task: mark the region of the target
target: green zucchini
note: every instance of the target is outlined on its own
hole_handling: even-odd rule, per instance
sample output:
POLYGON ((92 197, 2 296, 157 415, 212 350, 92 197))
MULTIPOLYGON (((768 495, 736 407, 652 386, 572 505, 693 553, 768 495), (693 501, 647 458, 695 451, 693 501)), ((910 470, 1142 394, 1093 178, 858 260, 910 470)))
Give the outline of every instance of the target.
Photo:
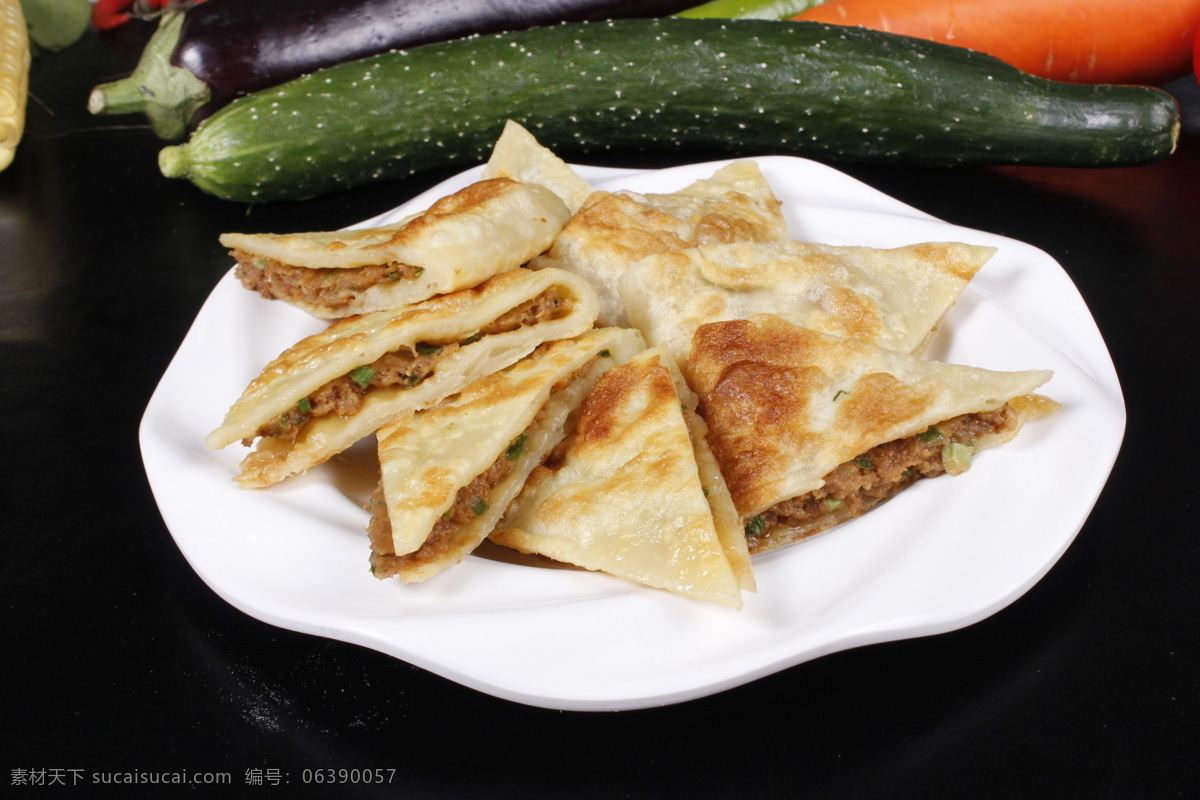
POLYGON ((863 29, 804 22, 668 18, 568 24, 434 44, 341 64, 237 100, 204 121, 186 143, 161 150, 159 161, 164 176, 186 178, 218 197, 247 202, 298 199, 373 181, 402 177, 436 166, 484 161, 507 118, 523 124, 545 145, 566 158, 601 150, 707 148, 747 155, 774 153, 916 165, 1017 164, 1092 166, 1141 164, 1163 158, 1173 151, 1179 130, 1179 108, 1170 94, 1153 88, 1055 83, 1020 72, 987 55, 960 48, 863 29))

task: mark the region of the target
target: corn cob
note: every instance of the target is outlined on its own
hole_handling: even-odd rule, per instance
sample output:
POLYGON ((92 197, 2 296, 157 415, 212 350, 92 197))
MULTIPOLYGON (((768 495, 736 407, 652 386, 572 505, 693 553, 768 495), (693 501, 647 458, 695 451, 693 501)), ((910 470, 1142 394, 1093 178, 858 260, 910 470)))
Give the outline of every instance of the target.
POLYGON ((19 0, 0 0, 0 170, 7 168, 14 158, 16 148, 24 131, 30 60, 31 55, 25 18, 19 0))

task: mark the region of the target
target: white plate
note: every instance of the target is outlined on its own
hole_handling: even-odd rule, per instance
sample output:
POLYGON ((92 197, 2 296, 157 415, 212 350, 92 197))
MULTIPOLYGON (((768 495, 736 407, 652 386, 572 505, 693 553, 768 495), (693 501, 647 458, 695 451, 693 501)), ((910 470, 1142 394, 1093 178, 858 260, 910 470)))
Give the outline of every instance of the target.
MULTIPOLYGON (((1030 424, 1015 441, 980 456, 966 475, 921 482, 875 512, 803 543, 756 560, 757 591, 739 612, 644 588, 598 573, 527 566, 487 549, 423 585, 376 581, 368 572, 364 503, 373 487, 373 442, 364 442, 342 457, 267 491, 242 491, 231 482, 244 448, 210 451, 201 441, 266 362, 324 324, 282 303, 265 301, 225 276, 208 299, 149 403, 139 431, 145 467, 162 515, 183 554, 205 583, 235 607, 269 624, 371 647, 483 692, 531 705, 572 710, 613 710, 657 706, 709 695, 831 652, 868 644, 951 631, 985 618, 1020 597, 1050 569, 1080 530, 1112 468, 1123 436, 1126 410, 1111 359, 1088 309, 1062 268, 1045 253, 1021 242, 940 222, 828 167, 792 157, 756 159, 784 204, 792 237, 830 243, 892 246, 923 241, 954 240, 997 246, 999 251, 969 286, 937 335, 931 357, 995 369, 1051 368, 1056 374, 1043 390, 1064 404, 1059 414, 1030 424)), ((578 167, 597 186, 667 193, 713 173, 720 162, 646 172, 578 167)), ((478 178, 476 167, 370 222, 397 219, 478 178)))

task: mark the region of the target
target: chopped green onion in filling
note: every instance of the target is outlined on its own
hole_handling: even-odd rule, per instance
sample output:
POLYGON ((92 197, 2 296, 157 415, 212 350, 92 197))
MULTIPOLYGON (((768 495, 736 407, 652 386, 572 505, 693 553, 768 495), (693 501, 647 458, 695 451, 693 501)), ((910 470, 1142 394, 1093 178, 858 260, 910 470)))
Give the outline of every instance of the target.
POLYGON ((377 375, 377 371, 369 365, 364 365, 353 370, 349 373, 349 377, 362 388, 367 388, 377 375))
POLYGON ((506 459, 510 461, 517 461, 521 456, 525 447, 528 438, 528 434, 522 433, 515 438, 506 450, 505 455, 506 459))
POLYGON ((943 466, 947 474, 954 476, 967 471, 970 467, 974 449, 971 445, 962 443, 950 443, 943 448, 942 459, 943 466))
POLYGON ((433 355, 439 352, 443 349, 443 345, 439 345, 426 342, 418 342, 415 347, 416 352, 420 355, 424 356, 433 355))

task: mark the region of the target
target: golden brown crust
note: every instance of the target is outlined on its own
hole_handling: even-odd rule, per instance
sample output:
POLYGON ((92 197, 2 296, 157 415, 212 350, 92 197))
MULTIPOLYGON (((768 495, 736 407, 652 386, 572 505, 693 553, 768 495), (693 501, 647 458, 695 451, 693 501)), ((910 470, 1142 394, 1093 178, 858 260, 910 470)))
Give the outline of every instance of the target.
POLYGON ((875 372, 860 376, 851 385, 843 399, 837 404, 833 424, 834 428, 856 430, 863 438, 874 439, 888 436, 890 432, 903 425, 907 421, 923 414, 933 407, 939 396, 935 387, 920 384, 910 385, 885 372, 875 372))
POLYGON ((500 544, 704 600, 739 607, 741 588, 752 588, 747 547, 735 516, 715 513, 714 492, 725 493, 723 482, 708 483, 697 449, 703 428, 689 424, 683 406, 690 394, 661 351, 648 350, 624 364, 604 373, 581 406, 574 429, 552 461, 534 471, 491 538, 500 544))
POLYGON ((665 405, 678 406, 679 402, 671 376, 654 361, 638 360, 611 372, 606 379, 599 381, 584 402, 579 421, 577 448, 606 447, 628 426, 629 400, 637 391, 641 394, 639 407, 646 413, 652 413, 665 405))
MULTIPOLYGON (((805 449, 814 435, 798 424, 803 418, 804 408, 799 399, 809 395, 813 387, 823 382, 817 370, 795 369, 754 362, 736 362, 724 370, 703 395, 701 412, 710 430, 710 445, 736 503, 739 499, 753 496, 755 488, 771 481, 775 476, 780 457, 788 451, 805 449)), ((744 500, 737 505, 742 513, 747 513, 744 500)))
POLYGON ((627 267, 617 284, 629 322, 641 330, 653 346, 664 348, 680 365, 686 364, 694 330, 706 322, 744 318, 760 313, 773 313, 794 324, 904 352, 919 352, 974 274, 996 252, 994 248, 958 243, 928 243, 885 249, 792 241, 784 242, 744 242, 692 247, 649 255, 627 267))
POLYGON ((719 168, 713 175, 670 194, 640 194, 632 192, 593 192, 567 223, 547 252, 532 262, 534 268, 553 266, 574 272, 588 279, 597 289, 601 298, 599 325, 628 325, 618 286, 619 279, 629 265, 646 256, 702 245, 712 245, 742 241, 755 242, 779 241, 786 237, 786 225, 777 199, 755 162, 737 161, 719 168))
MULTIPOLYGON (((447 219, 477 212, 521 189, 522 185, 516 181, 508 178, 495 178, 475 182, 456 192, 438 199, 424 212, 393 232, 385 239, 364 245, 361 249, 366 252, 385 251, 397 247, 410 247, 420 243, 431 231, 445 224, 447 219)), ((349 246, 344 239, 329 244, 326 249, 343 249, 349 246)))
POLYGON ((942 243, 923 243, 912 245, 910 249, 920 257, 937 265, 942 272, 953 275, 963 281, 970 281, 978 271, 981 265, 979 260, 970 253, 952 244, 942 243))
POLYGON ((701 402, 701 412, 709 427, 709 441, 740 514, 751 516, 786 499, 815 490, 834 467, 882 443, 919 433, 936 423, 964 413, 995 410, 1011 398, 1025 395, 1050 378, 1048 371, 1001 372, 930 361, 791 325, 774 316, 762 315, 755 318, 706 324, 698 328, 686 373, 701 402))

